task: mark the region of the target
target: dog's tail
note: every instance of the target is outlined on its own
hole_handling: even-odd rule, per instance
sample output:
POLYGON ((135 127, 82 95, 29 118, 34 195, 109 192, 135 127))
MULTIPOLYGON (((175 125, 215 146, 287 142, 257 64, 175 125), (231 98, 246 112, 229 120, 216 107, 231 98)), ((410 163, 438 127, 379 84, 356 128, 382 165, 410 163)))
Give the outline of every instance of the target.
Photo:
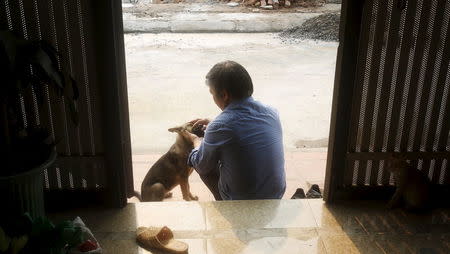
POLYGON ((140 192, 139 194, 139 192, 135 190, 134 193, 134 197, 136 197, 141 203, 142 201, 142 197, 140 192))

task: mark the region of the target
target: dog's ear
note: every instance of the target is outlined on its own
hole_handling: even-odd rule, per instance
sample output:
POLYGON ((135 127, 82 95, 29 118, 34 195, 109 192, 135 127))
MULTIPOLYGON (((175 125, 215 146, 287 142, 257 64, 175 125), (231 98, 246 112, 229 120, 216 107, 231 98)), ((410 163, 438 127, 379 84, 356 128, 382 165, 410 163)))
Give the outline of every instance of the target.
POLYGON ((402 153, 398 152, 396 153, 392 153, 391 158, 397 160, 402 161, 406 161, 408 159, 405 153, 402 153))
POLYGON ((191 133, 193 132, 193 124, 189 123, 185 123, 183 126, 183 129, 191 133))
POLYGON ((183 129, 183 128, 179 126, 177 127, 169 128, 168 131, 171 132, 175 132, 180 133, 183 129))

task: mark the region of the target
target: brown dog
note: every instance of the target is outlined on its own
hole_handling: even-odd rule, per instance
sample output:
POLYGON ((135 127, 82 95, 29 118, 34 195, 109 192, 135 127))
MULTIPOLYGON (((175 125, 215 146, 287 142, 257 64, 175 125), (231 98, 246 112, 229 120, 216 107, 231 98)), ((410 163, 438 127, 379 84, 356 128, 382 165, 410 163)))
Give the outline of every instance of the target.
POLYGON ((169 192, 178 185, 180 185, 183 197, 185 201, 198 200, 197 196, 191 195, 188 178, 194 169, 191 167, 187 166, 187 162, 189 154, 194 147, 194 136, 189 132, 192 132, 192 124, 185 124, 185 125, 169 129, 170 132, 176 132, 177 134, 176 142, 171 147, 168 152, 161 157, 150 169, 145 177, 141 186, 141 201, 162 201, 164 198, 171 197, 173 194, 169 192))

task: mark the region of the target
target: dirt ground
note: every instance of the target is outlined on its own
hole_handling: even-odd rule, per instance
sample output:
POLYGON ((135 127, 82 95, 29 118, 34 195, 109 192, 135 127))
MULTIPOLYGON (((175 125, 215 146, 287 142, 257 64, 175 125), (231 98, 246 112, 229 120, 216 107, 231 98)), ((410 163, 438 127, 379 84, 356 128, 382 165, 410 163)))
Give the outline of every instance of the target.
POLYGON ((316 17, 311 18, 306 21, 300 26, 288 29, 280 34, 280 37, 285 40, 295 40, 308 39, 326 41, 339 41, 339 31, 340 13, 327 13, 316 17))
POLYGON ((164 34, 126 34, 125 39, 132 145, 134 155, 166 151, 173 141, 174 135, 166 129, 199 117, 213 118, 221 112, 215 105, 204 82, 206 73, 215 63, 225 60, 234 60, 244 65, 252 77, 255 89, 254 98, 278 109, 280 113, 284 132, 284 144, 286 149, 327 147, 328 134, 337 46, 336 42, 320 42, 305 40, 301 42, 283 42, 276 34, 266 33, 211 34, 183 34, 168 33, 164 34))

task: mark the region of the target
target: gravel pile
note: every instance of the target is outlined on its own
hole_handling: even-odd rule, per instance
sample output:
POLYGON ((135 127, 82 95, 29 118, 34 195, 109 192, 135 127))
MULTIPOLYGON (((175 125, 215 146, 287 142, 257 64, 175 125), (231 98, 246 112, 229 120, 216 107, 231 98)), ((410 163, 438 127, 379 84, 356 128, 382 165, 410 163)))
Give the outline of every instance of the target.
POLYGON ((280 33, 280 37, 284 40, 309 39, 315 40, 330 41, 338 41, 339 33, 339 29, 340 13, 326 13, 310 19, 304 22, 301 26, 292 28, 287 30, 280 33))

